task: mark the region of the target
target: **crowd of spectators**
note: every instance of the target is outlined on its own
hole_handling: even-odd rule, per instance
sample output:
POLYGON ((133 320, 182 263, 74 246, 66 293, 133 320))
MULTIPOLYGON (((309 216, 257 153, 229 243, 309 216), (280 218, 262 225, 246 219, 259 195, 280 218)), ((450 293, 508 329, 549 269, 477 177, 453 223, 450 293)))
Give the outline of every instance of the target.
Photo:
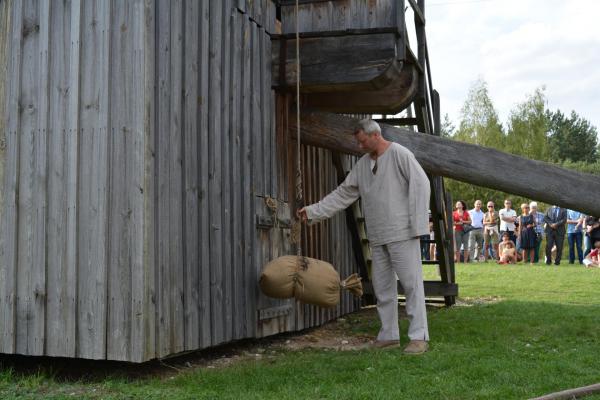
MULTIPOLYGON (((519 206, 520 214, 515 210, 510 199, 505 199, 502 209, 497 210, 494 201, 486 202, 486 209, 482 211, 482 200, 476 200, 470 210, 462 199, 457 201, 452 216, 456 262, 484 262, 490 260, 503 264, 513 264, 519 262, 534 264, 543 260, 547 265, 560 265, 562 259, 565 236, 569 245, 568 264, 577 263, 588 266, 600 266, 599 256, 600 248, 600 222, 598 218, 585 215, 579 211, 566 209, 556 205, 551 206, 545 212, 539 210, 537 202, 524 203, 519 206), (541 248, 543 241, 545 246, 541 248)), ((428 258, 435 258, 434 244, 429 250, 428 258)))

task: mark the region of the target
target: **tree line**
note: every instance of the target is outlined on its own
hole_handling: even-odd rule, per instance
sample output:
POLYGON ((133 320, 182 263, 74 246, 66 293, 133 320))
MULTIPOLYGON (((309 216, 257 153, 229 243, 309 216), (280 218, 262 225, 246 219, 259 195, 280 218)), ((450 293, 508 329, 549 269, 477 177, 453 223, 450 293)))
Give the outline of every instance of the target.
MULTIPOLYGON (((557 164, 564 167, 592 174, 600 175, 600 152, 597 134, 597 128, 574 111, 568 115, 559 110, 548 110, 544 87, 538 88, 521 103, 511 110, 506 126, 501 123, 488 91, 487 83, 479 78, 471 87, 461 111, 458 127, 454 126, 447 113, 442 121, 441 135, 451 139, 493 148, 528 158, 557 164)), ((515 205, 537 199, 528 199, 502 192, 449 179, 445 179, 447 189, 450 193, 454 202, 460 199, 470 203, 477 199, 484 201, 491 200, 501 204, 504 198, 510 197, 515 205)), ((520 171, 510 171, 510 165, 503 171, 490 171, 490 180, 494 179, 497 174, 520 173, 520 171)), ((472 204, 467 205, 472 209, 472 204)))

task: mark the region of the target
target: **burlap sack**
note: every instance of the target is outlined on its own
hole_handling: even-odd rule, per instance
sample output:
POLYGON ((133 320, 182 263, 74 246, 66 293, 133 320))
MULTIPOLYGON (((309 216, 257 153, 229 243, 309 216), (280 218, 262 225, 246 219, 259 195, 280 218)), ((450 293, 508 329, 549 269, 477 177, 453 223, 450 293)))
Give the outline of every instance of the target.
POLYGON ((294 287, 294 297, 298 300, 304 303, 311 304, 323 307, 334 307, 339 303, 340 295, 340 277, 338 273, 331 264, 323 261, 306 257, 302 257, 306 262, 298 268, 297 278, 294 287))
POLYGON ((362 287, 359 275, 353 274, 341 283, 338 273, 331 264, 314 258, 291 256, 282 256, 268 263, 263 270, 259 282, 261 289, 266 296, 277 298, 289 298, 293 297, 304 303, 325 307, 335 307, 339 301, 341 287, 351 291, 356 296, 362 296, 362 287))
POLYGON ((297 257, 293 256, 285 256, 276 259, 270 262, 264 267, 259 280, 259 284, 262 291, 266 296, 284 299, 294 297, 294 279, 297 269, 297 257))

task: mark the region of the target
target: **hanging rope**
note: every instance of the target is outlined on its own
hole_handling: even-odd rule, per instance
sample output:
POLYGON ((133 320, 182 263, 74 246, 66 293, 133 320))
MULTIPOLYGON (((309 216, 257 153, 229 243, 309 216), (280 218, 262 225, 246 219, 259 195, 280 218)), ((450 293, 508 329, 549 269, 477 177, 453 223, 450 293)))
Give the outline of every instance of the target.
MULTIPOLYGON (((296 205, 297 209, 302 208, 303 204, 302 178, 301 163, 301 143, 300 120, 300 64, 299 33, 299 1, 296 0, 295 8, 296 30, 296 130, 297 149, 296 188, 296 205)), ((301 232, 302 234, 302 222, 299 217, 296 226, 294 228, 292 233, 297 241, 297 256, 302 258, 301 232)))

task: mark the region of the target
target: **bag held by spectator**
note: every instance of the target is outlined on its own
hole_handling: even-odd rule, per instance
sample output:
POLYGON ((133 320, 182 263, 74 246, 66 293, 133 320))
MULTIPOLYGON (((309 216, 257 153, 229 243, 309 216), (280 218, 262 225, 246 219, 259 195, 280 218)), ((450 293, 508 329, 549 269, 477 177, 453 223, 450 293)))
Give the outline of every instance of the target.
POLYGON ((362 289, 361 278, 356 274, 351 275, 341 282, 339 274, 332 265, 326 262, 308 257, 288 256, 282 256, 268 263, 263 269, 259 282, 260 287, 263 293, 270 297, 286 299, 294 297, 304 303, 325 307, 335 307, 339 302, 341 288, 347 289, 356 296, 362 296, 362 289))
POLYGON ((468 233, 474 229, 472 225, 467 223, 463 223, 463 231, 464 233, 468 233))

